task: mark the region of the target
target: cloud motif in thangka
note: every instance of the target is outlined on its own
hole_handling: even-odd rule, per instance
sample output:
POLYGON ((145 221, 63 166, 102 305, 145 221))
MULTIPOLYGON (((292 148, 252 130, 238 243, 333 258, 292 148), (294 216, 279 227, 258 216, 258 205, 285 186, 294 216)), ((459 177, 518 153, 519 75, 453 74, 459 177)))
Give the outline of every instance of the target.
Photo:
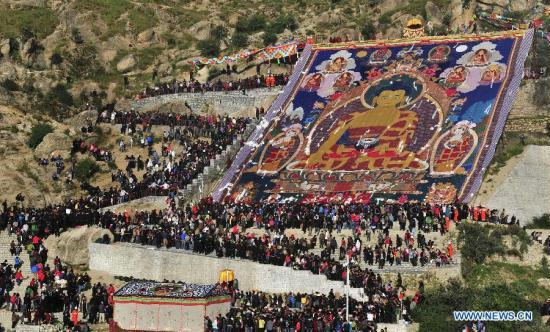
POLYGON ((303 118, 304 114, 304 110, 302 107, 294 108, 293 103, 290 103, 286 110, 285 114, 287 118, 293 122, 301 122, 303 118))
POLYGON ((445 69, 440 76, 442 82, 446 87, 453 88, 462 93, 467 93, 475 90, 481 85, 486 85, 491 87, 495 84, 499 83, 506 77, 507 64, 497 63, 504 58, 501 53, 496 49, 496 44, 489 42, 483 42, 473 47, 469 52, 462 55, 457 61, 457 65, 453 67, 445 69))
POLYGON ((331 55, 329 59, 322 62, 314 68, 318 71, 306 76, 303 81, 301 87, 302 90, 311 91, 316 91, 319 96, 323 98, 326 98, 339 91, 345 90, 352 84, 361 80, 361 74, 352 70, 356 68, 356 63, 351 52, 345 50, 341 50, 331 55))
POLYGON ((327 74, 342 73, 342 72, 351 70, 356 68, 355 60, 350 52, 346 50, 340 50, 340 51, 333 53, 328 60, 323 61, 315 67, 316 70, 327 74))

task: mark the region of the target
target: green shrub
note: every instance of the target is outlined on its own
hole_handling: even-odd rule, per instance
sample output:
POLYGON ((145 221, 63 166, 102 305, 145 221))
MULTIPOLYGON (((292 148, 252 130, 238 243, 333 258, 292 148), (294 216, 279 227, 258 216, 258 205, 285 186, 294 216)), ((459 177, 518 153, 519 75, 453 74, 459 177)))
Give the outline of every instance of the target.
POLYGON ((66 106, 71 106, 75 103, 72 96, 68 91, 64 84, 58 84, 48 93, 47 98, 54 100, 66 106))
POLYGON ((288 15, 281 15, 275 18, 271 23, 268 28, 268 30, 273 32, 277 34, 283 33, 285 29, 288 29, 292 31, 296 30, 299 26, 297 20, 295 16, 291 14, 286 14, 288 15))
POLYGON ((197 48, 202 53, 200 54, 206 57, 214 57, 219 55, 220 51, 220 45, 218 40, 211 38, 208 39, 199 41, 197 44, 197 48))
POLYGON ((76 178, 81 182, 86 182, 96 173, 100 170, 98 164, 92 159, 87 158, 77 162, 74 168, 74 174, 76 178))
POLYGON ((143 7, 138 7, 133 9, 128 12, 128 17, 130 24, 134 27, 134 31, 137 33, 141 32, 156 26, 158 21, 153 10, 149 8, 143 7))
POLYGON ((248 44, 248 36, 246 33, 240 32, 235 32, 232 37, 231 41, 231 45, 235 48, 242 48, 247 46, 248 44))
POLYGON ((542 107, 547 107, 550 103, 550 94, 547 92, 550 91, 550 79, 545 79, 543 80, 539 80, 539 81, 535 86, 535 90, 532 96, 533 103, 535 106, 542 107))
POLYGON ((0 83, 0 85, 8 91, 12 92, 15 91, 19 91, 20 89, 19 85, 14 81, 8 78, 6 79, 0 83))
POLYGON ((361 29, 361 33, 364 39, 375 39, 376 31, 376 29, 374 25, 371 20, 367 20, 363 25, 361 29))
POLYGON ((212 29, 211 33, 211 37, 216 40, 221 40, 225 39, 228 35, 228 28, 222 25, 218 25, 212 29))
POLYGON ((48 8, 32 8, 25 7, 18 9, 14 9, 0 8, 0 35, 4 38, 15 38, 24 34, 28 35, 22 39, 27 40, 29 36, 36 36, 41 39, 51 34, 55 29, 58 23, 58 18, 55 12, 48 8))
POLYGON ((546 213, 538 217, 533 217, 532 222, 527 225, 526 224, 526 228, 533 229, 550 229, 550 214, 546 213))
POLYGON ((71 31, 71 37, 74 43, 78 44, 82 44, 84 41, 82 37, 78 28, 74 27, 73 27, 71 31))
POLYGON ((55 54, 54 52, 50 58, 50 61, 52 65, 58 65, 62 63, 63 61, 63 59, 59 53, 55 52, 55 54))
POLYGON ((392 10, 381 15, 378 19, 378 23, 381 25, 387 25, 391 24, 391 18, 394 13, 393 14, 392 10))
POLYGON ((547 257, 545 256, 543 256, 541 260, 540 267, 540 271, 545 275, 550 275, 550 269, 547 257))
POLYGON ((266 20, 265 16, 261 15, 253 15, 248 18, 247 23, 247 31, 250 32, 255 32, 263 30, 266 26, 266 20))
POLYGON ((276 43, 278 38, 276 34, 274 32, 270 31, 266 31, 263 35, 263 42, 265 46, 271 45, 276 43))
POLYGON ((53 132, 53 128, 48 124, 42 123, 36 125, 31 128, 31 132, 28 144, 32 149, 36 148, 42 141, 44 137, 48 134, 53 132))
MULTIPOLYGON (((464 223, 458 226, 459 233, 458 242, 461 246, 462 263, 470 261, 473 263, 482 264, 489 257, 493 255, 504 255, 506 248, 503 242, 501 233, 497 232, 490 233, 490 227, 485 227, 478 224, 464 223)), ((469 272, 467 266, 463 268, 463 276, 466 278, 469 272)))
POLYGON ((537 278, 541 277, 540 273, 530 268, 509 264, 475 265, 476 279, 468 279, 463 282, 457 279, 451 279, 445 284, 430 288, 426 291, 425 298, 412 312, 413 321, 421 322, 419 331, 461 331, 465 323, 453 320, 453 310, 520 310, 511 308, 519 308, 532 311, 534 316, 532 322, 486 322, 488 331, 546 331, 540 318, 540 305, 548 295, 548 291, 537 285, 537 278), (506 273, 507 278, 504 280, 501 273, 506 273))

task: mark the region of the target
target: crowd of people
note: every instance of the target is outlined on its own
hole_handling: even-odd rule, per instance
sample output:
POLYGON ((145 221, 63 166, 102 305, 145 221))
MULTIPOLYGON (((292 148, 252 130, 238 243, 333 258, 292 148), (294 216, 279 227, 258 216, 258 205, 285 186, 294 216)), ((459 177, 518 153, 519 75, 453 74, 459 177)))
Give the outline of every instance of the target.
POLYGON ((109 163, 112 173, 113 186, 103 189, 83 184, 83 188, 95 197, 96 203, 101 206, 108 206, 147 196, 168 196, 173 199, 179 189, 183 188, 199 175, 216 155, 221 153, 244 131, 251 120, 247 118, 234 118, 226 116, 199 116, 191 114, 182 114, 167 112, 157 112, 144 114, 133 111, 123 112, 112 110, 104 110, 99 114, 98 121, 121 125, 121 134, 127 134, 129 138, 119 140, 119 148, 121 152, 126 152, 127 143, 131 148, 137 140, 140 146, 147 149, 147 159, 143 160, 140 155, 126 155, 127 166, 124 170, 116 168, 112 151, 87 142, 83 139, 73 140, 72 154, 80 153, 89 154, 97 160, 109 163), (163 133, 160 150, 154 149, 155 139, 151 131, 153 125, 167 126, 163 133), (139 180, 136 172, 144 171, 139 180))
MULTIPOLYGON (((211 332, 216 331, 317 331, 321 332, 328 331, 377 331, 377 323, 394 323, 398 320, 402 320, 407 323, 411 323, 410 310, 423 300, 423 296, 420 290, 413 296, 405 296, 406 289, 402 286, 400 275, 395 285, 388 281, 383 282, 380 275, 370 274, 367 293, 368 297, 366 301, 360 302, 350 297, 349 304, 349 319, 346 319, 346 302, 345 297, 337 296, 331 291, 328 295, 318 293, 312 294, 299 293, 273 294, 255 291, 245 292, 237 290, 232 291, 232 305, 228 314, 211 317, 206 316, 204 322, 205 331, 211 332)), ((420 286, 423 292, 423 282, 420 286)))
POLYGON ((273 74, 269 73, 266 75, 255 75, 247 78, 234 80, 224 81, 219 80, 202 83, 195 81, 178 81, 174 80, 171 82, 158 84, 151 87, 147 87, 139 94, 135 96, 136 100, 154 96, 183 93, 203 93, 209 91, 241 91, 244 95, 247 90, 261 88, 280 86, 284 86, 288 82, 289 74, 273 74))
MULTIPOLYGON (((13 264, 4 261, 0 266, 0 300, 3 306, 8 308, 12 313, 12 329, 19 323, 30 324, 53 324, 55 320, 54 313, 63 312, 63 325, 74 327, 82 320, 92 323, 105 322, 112 316, 112 296, 115 290, 112 285, 107 286, 99 283, 93 285, 90 276, 86 273, 75 273, 72 269, 63 264, 57 255, 52 261, 48 256, 48 251, 43 242, 44 238, 51 234, 58 233, 68 227, 80 223, 82 214, 78 212, 83 207, 78 204, 40 209, 30 208, 24 208, 17 205, 9 206, 5 200, 2 205, 2 211, 0 229, 16 236, 10 245, 10 253, 14 260, 13 264), (14 290, 16 284, 20 286, 23 280, 27 281, 23 294, 14 290), (19 257, 24 253, 28 253, 28 261, 19 257), (91 297, 87 299, 85 292, 91 288, 91 297), (72 209, 76 210, 75 216, 71 216, 72 209)), ((86 208, 90 213, 91 209, 86 208)))
POLYGON ((536 231, 532 231, 531 233, 531 237, 533 240, 533 241, 543 244, 544 249, 543 249, 546 254, 549 255, 550 255, 550 235, 547 236, 546 239, 543 240, 543 236, 542 232, 536 231))

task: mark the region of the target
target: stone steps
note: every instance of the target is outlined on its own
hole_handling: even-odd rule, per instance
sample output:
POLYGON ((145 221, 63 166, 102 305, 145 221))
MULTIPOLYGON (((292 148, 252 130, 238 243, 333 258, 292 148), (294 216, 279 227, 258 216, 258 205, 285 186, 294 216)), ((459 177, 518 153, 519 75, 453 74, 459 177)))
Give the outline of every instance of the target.
MULTIPOLYGON (((24 277, 25 277, 21 285, 14 284, 14 288, 10 292, 10 294, 19 293, 23 297, 26 288, 32 277, 32 274, 30 270, 30 266, 27 255, 24 248, 20 256, 23 261, 23 265, 21 269, 24 277)), ((13 266, 15 256, 10 255, 10 244, 12 240, 16 240, 16 236, 14 235, 9 236, 7 231, 2 231, 0 234, 0 262, 7 260, 8 264, 12 264, 13 266)), ((0 323, 7 331, 11 331, 12 315, 11 311, 9 311, 9 306, 5 306, 7 307, 0 309, 0 323)))

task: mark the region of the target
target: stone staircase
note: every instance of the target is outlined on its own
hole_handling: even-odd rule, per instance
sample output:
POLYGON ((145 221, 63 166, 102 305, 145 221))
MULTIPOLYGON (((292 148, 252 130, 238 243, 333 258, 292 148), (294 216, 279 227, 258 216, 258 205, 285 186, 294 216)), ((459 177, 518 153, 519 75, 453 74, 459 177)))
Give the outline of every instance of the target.
POLYGON ((210 164, 204 168, 203 172, 200 174, 189 184, 184 188, 179 190, 178 201, 182 203, 195 202, 208 195, 212 190, 217 182, 225 172, 227 161, 232 160, 241 148, 241 140, 246 140, 254 130, 257 124, 255 123, 249 123, 246 128, 243 134, 239 135, 234 139, 232 144, 227 147, 221 154, 216 155, 216 157, 210 160, 210 164))
MULTIPOLYGON (((0 231, 0 262, 4 262, 6 260, 8 263, 13 265, 15 256, 11 256, 10 251, 10 244, 12 240, 16 241, 16 236, 12 234, 11 237, 7 231, 0 231)), ((10 294, 18 293, 22 296, 24 296, 25 289, 32 277, 31 275, 30 266, 28 259, 28 256, 23 249, 23 251, 20 256, 23 261, 23 265, 21 268, 24 278, 23 282, 19 286, 15 283, 14 288, 10 291, 10 294)), ((7 331, 11 330, 11 326, 12 320, 11 318, 12 314, 8 306, 0 309, 0 323, 7 331)))

